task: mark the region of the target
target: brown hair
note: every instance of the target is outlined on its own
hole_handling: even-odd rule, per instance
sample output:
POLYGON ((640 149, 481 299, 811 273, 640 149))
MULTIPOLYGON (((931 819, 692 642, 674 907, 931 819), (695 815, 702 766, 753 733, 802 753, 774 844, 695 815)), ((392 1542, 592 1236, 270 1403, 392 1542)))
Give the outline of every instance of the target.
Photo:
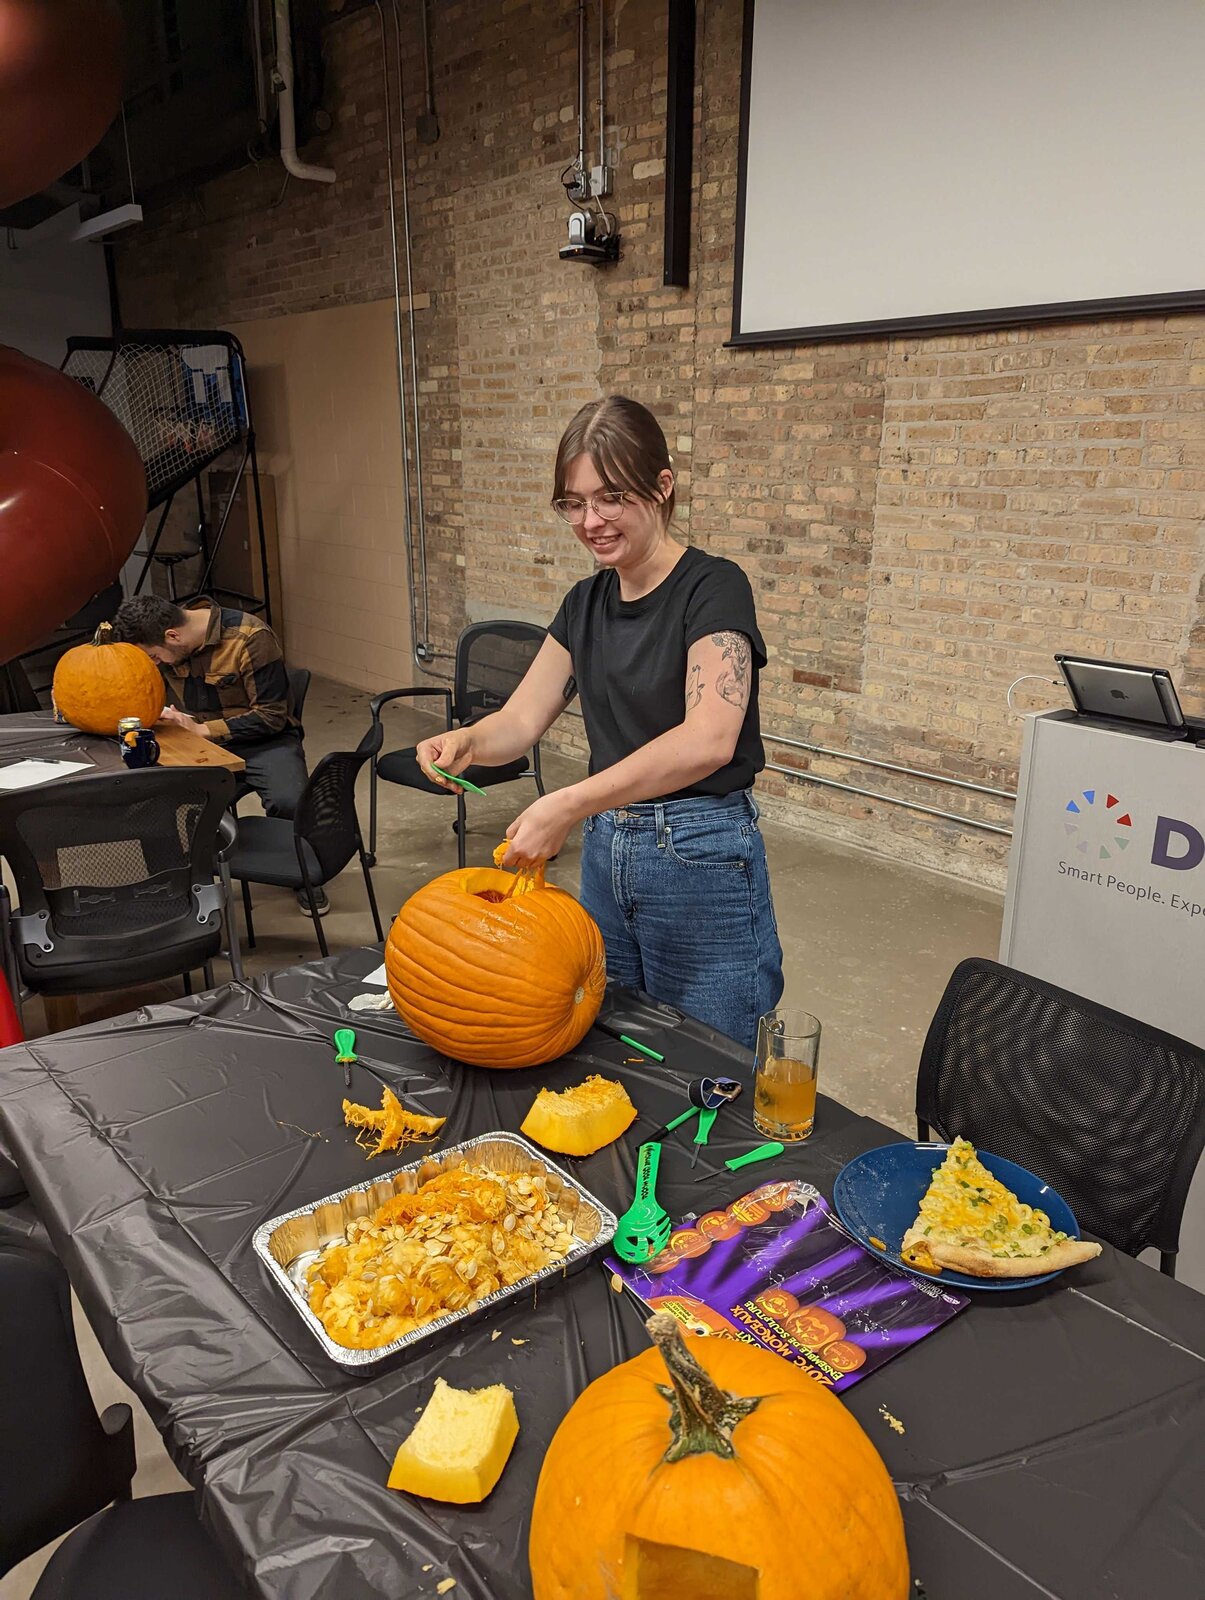
POLYGON ((155 595, 141 595, 122 601, 112 620, 112 641, 159 647, 164 644, 166 631, 183 627, 186 621, 185 611, 173 602, 155 595))
POLYGON ((661 472, 673 470, 665 436, 655 416, 640 403, 622 395, 613 395, 587 403, 576 413, 561 437, 555 462, 553 500, 566 496, 566 476, 571 463, 583 454, 588 454, 605 487, 612 492, 625 491, 660 507, 666 524, 672 516, 675 502, 674 489, 662 500, 658 477, 661 472))

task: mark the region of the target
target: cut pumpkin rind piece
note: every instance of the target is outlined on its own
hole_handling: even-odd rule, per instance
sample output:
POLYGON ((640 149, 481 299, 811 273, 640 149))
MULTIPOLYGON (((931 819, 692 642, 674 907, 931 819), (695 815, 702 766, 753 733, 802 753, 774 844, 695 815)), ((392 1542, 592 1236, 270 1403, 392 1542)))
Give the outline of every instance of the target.
POLYGON ((634 1122, 638 1113, 622 1084, 595 1074, 581 1083, 559 1092, 542 1088, 519 1130, 544 1148, 566 1155, 587 1156, 613 1142, 634 1122))

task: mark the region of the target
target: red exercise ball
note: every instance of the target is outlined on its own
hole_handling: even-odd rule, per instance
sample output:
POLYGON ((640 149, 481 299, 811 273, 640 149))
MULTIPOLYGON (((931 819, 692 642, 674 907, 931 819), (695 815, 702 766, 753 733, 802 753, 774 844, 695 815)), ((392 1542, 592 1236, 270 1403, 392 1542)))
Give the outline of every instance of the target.
POLYGON ((124 28, 116 0, 0 0, 0 208, 34 195, 58 179, 93 150, 120 109, 123 80, 122 47, 124 28))
POLYGON ((144 467, 134 441, 104 404, 76 381, 10 347, 0 346, 0 664, 39 644, 117 576, 137 541, 146 513, 147 493, 144 467))

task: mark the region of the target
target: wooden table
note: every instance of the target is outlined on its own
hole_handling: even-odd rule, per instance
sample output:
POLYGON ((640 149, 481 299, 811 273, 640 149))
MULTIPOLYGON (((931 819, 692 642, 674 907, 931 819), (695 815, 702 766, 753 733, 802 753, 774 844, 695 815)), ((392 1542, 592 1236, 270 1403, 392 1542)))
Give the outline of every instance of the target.
MULTIPOLYGON (((10 715, 0 718, 0 764, 21 759, 63 759, 82 758, 91 762, 91 773, 122 770, 117 739, 87 734, 55 722, 48 711, 10 715)), ((245 770, 246 762, 235 751, 169 721, 160 721, 153 730, 160 746, 160 764, 170 768, 192 767, 219 768, 238 774, 245 770)))
POLYGON ((160 765, 173 768, 188 767, 222 768, 236 774, 244 772, 246 763, 235 751, 171 722, 163 721, 155 725, 154 734, 160 745, 160 765))

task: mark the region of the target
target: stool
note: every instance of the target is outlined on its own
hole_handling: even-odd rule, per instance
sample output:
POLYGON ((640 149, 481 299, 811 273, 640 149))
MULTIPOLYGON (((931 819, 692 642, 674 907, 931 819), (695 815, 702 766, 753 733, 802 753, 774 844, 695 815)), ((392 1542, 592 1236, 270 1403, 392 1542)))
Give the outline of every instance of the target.
POLYGON ((175 569, 181 562, 197 559, 201 552, 186 551, 183 552, 156 553, 152 558, 155 563, 166 568, 169 590, 169 598, 175 604, 178 600, 178 596, 175 573, 175 569))

